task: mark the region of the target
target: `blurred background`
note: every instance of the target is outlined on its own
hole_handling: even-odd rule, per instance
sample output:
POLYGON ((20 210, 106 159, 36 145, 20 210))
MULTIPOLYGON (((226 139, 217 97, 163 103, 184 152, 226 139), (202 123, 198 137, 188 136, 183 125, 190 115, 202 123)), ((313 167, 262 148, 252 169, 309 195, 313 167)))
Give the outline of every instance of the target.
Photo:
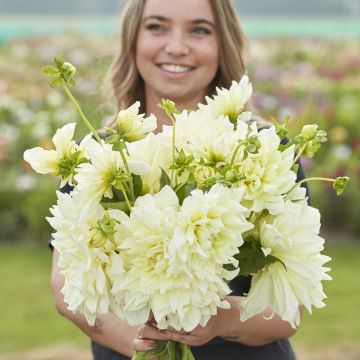
MULTIPOLYGON (((40 68, 51 63, 54 56, 62 54, 78 68, 77 87, 74 93, 86 113, 96 126, 105 125, 115 112, 111 99, 104 90, 104 80, 116 48, 120 0, 65 0, 53 2, 42 0, 0 0, 0 291, 0 360, 54 360, 58 359, 89 360, 88 340, 73 326, 57 314, 54 307, 49 284, 51 253, 46 247, 52 231, 45 219, 55 201, 56 180, 45 176, 37 176, 22 159, 23 150, 34 146, 51 147, 51 139, 56 129, 66 123, 79 120, 71 104, 60 90, 51 88, 40 68)), ((326 283, 327 307, 305 316, 302 326, 293 339, 300 360, 311 359, 360 359, 360 313, 359 309, 360 287, 359 273, 360 231, 360 0, 236 0, 236 5, 242 26, 249 38, 248 70, 255 92, 253 99, 255 108, 266 118, 273 116, 280 120, 289 115, 291 131, 295 134, 305 123, 316 123, 329 134, 329 139, 314 160, 302 159, 307 176, 348 176, 352 179, 342 197, 337 197, 330 185, 310 183, 312 204, 320 209, 322 216, 322 234, 327 240, 325 252, 333 258, 331 264, 333 281, 326 283)), ((76 135, 79 139, 87 131, 80 125, 76 135)))

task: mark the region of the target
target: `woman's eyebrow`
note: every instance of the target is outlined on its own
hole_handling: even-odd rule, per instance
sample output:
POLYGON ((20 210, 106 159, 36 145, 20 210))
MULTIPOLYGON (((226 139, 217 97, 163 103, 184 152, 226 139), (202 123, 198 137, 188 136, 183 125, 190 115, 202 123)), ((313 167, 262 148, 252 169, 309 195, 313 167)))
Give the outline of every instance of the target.
POLYGON ((153 19, 164 22, 169 22, 169 19, 159 15, 151 15, 146 17, 142 20, 144 21, 148 20, 153 19))
MULTIPOLYGON (((199 19, 190 20, 189 22, 196 25, 203 24, 207 24, 212 27, 215 27, 215 24, 212 22, 204 18, 197 18, 199 19)), ((152 15, 145 17, 143 20, 144 22, 151 19, 156 20, 163 22, 170 22, 170 19, 167 18, 163 16, 157 15, 152 15)))
POLYGON ((190 22, 197 25, 200 24, 204 24, 204 23, 209 25, 213 27, 215 27, 215 24, 212 22, 204 18, 200 18, 198 19, 193 20, 190 22))

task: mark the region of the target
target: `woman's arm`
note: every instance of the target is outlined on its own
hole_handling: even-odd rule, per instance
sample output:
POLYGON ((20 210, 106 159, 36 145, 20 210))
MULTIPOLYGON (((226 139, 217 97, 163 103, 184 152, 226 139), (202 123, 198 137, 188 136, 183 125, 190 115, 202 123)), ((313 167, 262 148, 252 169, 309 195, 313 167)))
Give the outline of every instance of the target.
POLYGON ((264 312, 253 317, 244 322, 239 321, 240 315, 239 305, 243 298, 238 296, 228 296, 227 299, 231 305, 231 309, 219 309, 218 314, 210 319, 205 327, 198 326, 191 333, 187 333, 168 330, 162 332, 168 339, 184 343, 195 346, 203 345, 215 337, 219 336, 231 341, 235 341, 250 346, 261 346, 283 338, 287 338, 293 335, 297 329, 293 329, 288 322, 282 320, 277 314, 271 319, 267 321, 264 317, 270 316, 272 312, 270 308, 264 312))
MULTIPOLYGON (((54 248, 53 255, 53 259, 51 279, 51 285, 55 300, 56 308, 60 314, 72 321, 75 324, 89 337, 96 342, 115 351, 130 357, 133 355, 134 349, 134 341, 136 342, 139 327, 132 327, 125 322, 121 320, 111 313, 99 316, 96 321, 94 326, 90 326, 87 322, 84 316, 78 313, 74 313, 67 309, 67 304, 64 302, 61 290, 64 284, 64 276, 61 274, 57 265, 58 261, 58 253, 54 248)), ((149 342, 142 342, 143 347, 147 347, 148 350, 154 347, 149 346, 149 342)), ((163 340, 164 336, 160 335, 163 340)))

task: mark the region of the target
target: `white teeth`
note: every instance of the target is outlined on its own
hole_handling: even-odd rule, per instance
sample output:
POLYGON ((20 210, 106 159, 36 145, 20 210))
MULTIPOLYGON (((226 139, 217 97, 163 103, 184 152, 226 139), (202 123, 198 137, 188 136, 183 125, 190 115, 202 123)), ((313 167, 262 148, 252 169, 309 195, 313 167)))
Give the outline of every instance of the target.
POLYGON ((178 65, 168 64, 161 64, 160 67, 165 70, 169 72, 177 73, 181 73, 186 72, 190 70, 190 67, 178 65))

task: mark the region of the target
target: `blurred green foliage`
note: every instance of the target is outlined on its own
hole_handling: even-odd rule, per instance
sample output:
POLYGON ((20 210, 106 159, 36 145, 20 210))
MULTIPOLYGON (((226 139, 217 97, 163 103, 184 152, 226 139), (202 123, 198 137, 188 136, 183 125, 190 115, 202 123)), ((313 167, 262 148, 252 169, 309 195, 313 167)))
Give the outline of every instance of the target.
MULTIPOLYGON (((49 238, 51 230, 44 218, 50 214, 48 209, 55 201, 55 190, 58 184, 51 177, 35 174, 21 158, 25 149, 36 146, 51 148, 51 139, 57 128, 68 122, 78 122, 78 116, 73 106, 60 89, 50 89, 47 77, 42 73, 41 68, 52 63, 53 57, 62 54, 77 67, 77 87, 73 93, 96 128, 107 124, 114 115, 114 108, 109 95, 103 88, 104 79, 116 47, 114 39, 93 35, 83 35, 70 34, 11 41, 0 47, 0 216, 1 220, 0 243, 24 239, 43 242, 49 238)), ((273 39, 250 39, 251 52, 248 62, 248 71, 255 91, 253 101, 255 110, 266 118, 273 115, 280 120, 290 114, 290 126, 294 134, 306 123, 316 123, 329 134, 329 140, 314 160, 304 159, 303 164, 308 176, 350 176, 351 180, 342 196, 338 198, 332 189, 323 184, 311 185, 311 193, 314 206, 319 207, 322 214, 323 226, 350 231, 356 236, 360 234, 360 223, 357 218, 360 211, 360 166, 359 162, 360 140, 360 46, 359 40, 343 39, 336 40, 291 38, 273 39)), ((80 139, 87 131, 80 122, 75 137, 80 139)))
POLYGON ((358 238, 360 231, 360 224, 358 220, 360 211, 360 42, 356 39, 304 39, 285 38, 281 39, 255 39, 250 41, 253 52, 249 62, 250 75, 255 89, 254 106, 266 119, 274 116, 280 120, 289 115, 290 134, 295 134, 306 124, 315 123, 328 133, 328 142, 323 145, 319 153, 313 159, 303 158, 302 162, 307 176, 319 176, 328 177, 349 176, 350 180, 343 194, 339 198, 328 183, 309 183, 313 206, 319 208, 322 215, 322 225, 328 229, 348 231, 358 238))

